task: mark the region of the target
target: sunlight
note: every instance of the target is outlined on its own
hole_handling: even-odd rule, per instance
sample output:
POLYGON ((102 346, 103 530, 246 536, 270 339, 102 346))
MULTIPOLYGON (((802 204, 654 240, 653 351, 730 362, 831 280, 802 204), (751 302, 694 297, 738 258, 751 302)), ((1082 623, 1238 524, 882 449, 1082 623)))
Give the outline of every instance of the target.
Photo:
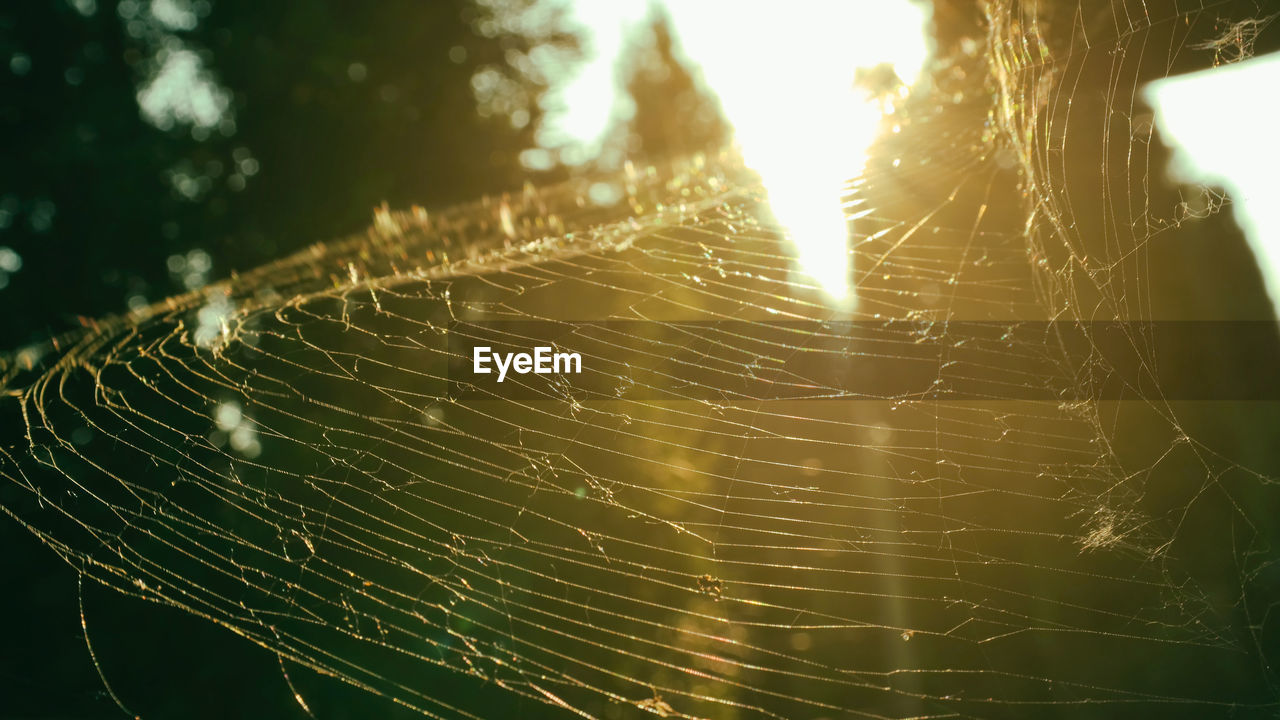
POLYGON ((718 98, 746 163, 762 176, 776 220, 788 230, 800 266, 835 300, 851 296, 848 230, 841 202, 846 182, 863 171, 868 149, 876 137, 884 113, 878 100, 856 84, 858 71, 887 64, 906 85, 914 83, 929 53, 927 6, 904 1, 868 3, 815 0, 790 6, 785 14, 765 5, 712 2, 672 2, 666 7, 686 62, 718 98))

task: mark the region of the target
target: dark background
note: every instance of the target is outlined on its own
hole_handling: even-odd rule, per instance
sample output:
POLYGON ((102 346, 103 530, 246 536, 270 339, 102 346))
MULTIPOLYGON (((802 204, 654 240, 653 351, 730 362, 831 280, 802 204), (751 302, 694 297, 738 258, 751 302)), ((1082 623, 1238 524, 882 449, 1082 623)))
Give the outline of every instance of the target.
POLYGON ((475 111, 469 81, 477 65, 501 63, 503 44, 472 33, 474 11, 466 0, 270 3, 247 0, 220 0, 192 31, 176 33, 192 48, 205 50, 205 65, 233 95, 234 128, 197 139, 188 125, 161 131, 143 119, 135 95, 153 62, 147 38, 131 36, 119 1, 101 0, 87 18, 63 0, 9 3, 0 14, 0 136, 4 160, 0 168, 0 201, 8 212, 0 241, 20 254, 24 264, 2 292, 11 310, 0 321, 0 345, 11 348, 75 326, 77 317, 124 311, 128 297, 139 295, 153 302, 185 288, 166 266, 167 257, 200 248, 214 257, 213 278, 246 269, 304 245, 364 229, 375 205, 446 204, 520 185, 524 175, 516 153, 531 144, 532 124, 516 132, 504 118, 481 119, 475 111), (183 166, 201 175, 220 166, 207 190, 194 200, 182 196, 167 179, 167 170, 183 166), (237 192, 229 180, 237 166, 237 148, 257 161, 258 169, 237 192), (30 59, 23 75, 10 70, 15 53, 30 59), (363 80, 353 80, 348 70, 354 62, 365 66, 363 80), (454 47, 466 49, 463 63, 449 60, 454 47))
MULTIPOLYGON (((163 130, 143 119, 136 94, 156 67, 156 28, 145 23, 148 0, 9 0, 0 6, 0 244, 18 254, 22 267, 3 274, 0 353, 72 330, 91 318, 119 313, 190 289, 169 258, 208 257, 203 281, 214 281, 314 243, 364 231, 378 205, 438 207, 520 187, 528 180, 544 185, 568 177, 563 167, 536 174, 519 165, 518 152, 532 146, 538 108, 526 126, 516 130, 505 116, 480 117, 471 88, 471 74, 484 65, 502 66, 505 51, 526 47, 521 37, 486 37, 476 29, 482 14, 471 0, 194 1, 201 17, 194 29, 172 32, 232 96, 228 124, 202 132, 180 123, 163 130), (208 179, 193 198, 182 195, 169 178, 174 168, 208 179)), ((129 711, 145 717, 304 717, 288 681, 329 717, 418 716, 300 667, 283 668, 276 657, 201 619, 88 585, 79 592, 76 573, 18 523, 0 520, 0 718, 122 717, 97 668, 129 711), (81 599, 94 654, 89 654, 81 626, 81 599)), ((640 102, 628 147, 635 154, 684 153, 721 137, 719 118, 670 57, 666 35, 659 30, 655 65, 635 74, 630 85, 640 102)), ((503 694, 495 712, 510 712, 512 699, 503 694)))
MULTIPOLYGON (((469 80, 478 65, 501 62, 503 43, 472 32, 476 13, 466 0, 392 0, 379 2, 220 0, 194 30, 178 34, 190 48, 205 51, 205 67, 233 94, 234 131, 194 138, 189 125, 160 130, 142 119, 135 95, 152 62, 149 40, 129 34, 127 3, 99 0, 89 16, 62 0, 7 1, 0 10, 0 245, 14 249, 23 261, 0 294, 7 310, 0 318, 0 347, 11 350, 78 326, 79 318, 123 312, 134 295, 153 302, 186 289, 181 276, 168 268, 166 259, 201 249, 211 258, 210 280, 253 266, 311 243, 363 230, 377 204, 440 206, 521 185, 526 176, 516 154, 531 143, 532 124, 518 132, 503 118, 483 119, 476 113, 469 80), (207 189, 192 201, 175 190, 165 174, 176 165, 202 172, 222 166, 207 189), (228 181, 246 150, 258 166, 239 191, 228 181), (362 81, 353 80, 348 69, 355 62, 367 69, 362 81), (450 60, 450 49, 461 46, 467 53, 463 63, 450 60)), ((304 717, 273 655, 190 615, 85 586, 84 609, 91 640, 107 679, 129 709, 146 717, 304 717)), ((18 524, 0 521, 0 618, 0 717, 123 717, 103 686, 83 638, 75 572, 18 524)), ((350 707, 395 717, 397 709, 296 667, 289 676, 332 717, 350 707)))

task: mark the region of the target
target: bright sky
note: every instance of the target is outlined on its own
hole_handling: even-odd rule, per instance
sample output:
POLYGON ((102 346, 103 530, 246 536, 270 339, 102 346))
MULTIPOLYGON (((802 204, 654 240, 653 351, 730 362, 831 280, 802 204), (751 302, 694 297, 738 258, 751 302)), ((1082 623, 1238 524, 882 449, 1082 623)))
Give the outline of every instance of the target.
POLYGON ((908 86, 915 82, 930 52, 928 5, 904 0, 853 2, 846 0, 794 0, 781 9, 774 4, 717 0, 579 2, 554 0, 568 15, 566 24, 579 29, 586 43, 586 62, 578 66, 549 61, 543 69, 551 85, 542 101, 545 114, 539 133, 539 144, 559 149, 566 162, 591 159, 614 123, 628 119, 633 106, 625 91, 621 59, 638 33, 646 31, 656 9, 671 19, 678 58, 720 101, 747 164, 762 176, 775 217, 788 231, 801 268, 835 300, 852 300, 846 220, 841 205, 842 186, 861 172, 882 120, 882 108, 854 86, 857 70, 889 63, 908 86))
POLYGON ((1176 179, 1224 188, 1232 199, 1235 216, 1245 235, 1262 272, 1272 304, 1280 314, 1280 182, 1274 177, 1280 166, 1280 99, 1275 90, 1280 87, 1280 54, 1272 54, 1195 73, 1157 81, 1148 86, 1145 96, 1155 109, 1159 135, 1177 151, 1169 171, 1176 179))

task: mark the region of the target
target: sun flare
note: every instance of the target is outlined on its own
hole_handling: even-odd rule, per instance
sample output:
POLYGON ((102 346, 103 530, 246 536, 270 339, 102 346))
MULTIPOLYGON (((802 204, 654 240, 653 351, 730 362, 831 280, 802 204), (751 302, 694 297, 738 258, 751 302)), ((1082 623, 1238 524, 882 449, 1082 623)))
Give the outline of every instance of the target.
MULTIPOLYGON (((572 62, 549 41, 527 55, 532 74, 547 85, 539 104, 544 112, 536 136, 539 147, 525 151, 521 160, 531 169, 548 169, 555 159, 569 165, 608 161, 608 139, 635 114, 635 102, 626 90, 628 52, 643 43, 657 17, 666 20, 673 39, 672 55, 697 79, 703 91, 718 101, 746 163, 762 177, 776 221, 788 231, 798 265, 834 299, 852 299, 847 221, 841 204, 847 182, 862 173, 869 148, 883 124, 885 103, 857 81, 860 71, 901 80, 903 92, 915 84, 932 49, 929 30, 931 5, 913 0, 879 0, 873 4, 841 0, 796 0, 783 11, 765 3, 735 3, 724 0, 621 0, 607 3, 545 0, 502 18, 529 38, 547 38, 566 31, 581 39, 580 57, 572 62)), ((484 89, 497 81, 480 75, 484 89)), ((484 0, 496 10, 504 0, 484 0)))
POLYGON ((858 72, 887 65, 907 87, 915 82, 929 54, 927 27, 930 13, 926 6, 902 0, 869 3, 811 0, 782 13, 760 4, 731 4, 713 1, 669 3, 666 7, 686 63, 700 72, 705 86, 717 96, 747 165, 762 177, 775 218, 787 229, 799 266, 835 300, 851 298, 848 228, 842 204, 846 183, 862 171, 883 119, 882 103, 856 81, 858 72))

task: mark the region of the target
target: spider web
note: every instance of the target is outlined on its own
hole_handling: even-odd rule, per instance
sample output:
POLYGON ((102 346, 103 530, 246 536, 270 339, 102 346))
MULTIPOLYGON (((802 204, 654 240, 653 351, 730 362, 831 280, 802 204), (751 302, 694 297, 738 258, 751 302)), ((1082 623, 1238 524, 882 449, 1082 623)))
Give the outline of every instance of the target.
MULTIPOLYGON (((1089 323, 1201 319, 1162 284, 1187 230, 1214 219, 1224 200, 1211 190, 1162 189, 1163 155, 1135 98, 1144 82, 1222 55, 1193 48, 1254 11, 1225 5, 1161 7, 1134 2, 1054 7, 994 2, 971 38, 943 35, 932 90, 910 100, 848 193, 857 309, 837 312, 792 264, 784 233, 770 223, 759 183, 728 154, 497 197, 439 213, 379 211, 367 235, 325 245, 8 358, 6 413, 25 430, 22 442, 0 449, 3 508, 89 579, 211 620, 293 662, 440 719, 483 716, 488 692, 535 701, 550 716, 777 717, 1274 716, 1280 704, 1275 674, 1276 495, 1265 438, 1273 404, 1188 403, 1125 379, 1122 400, 1099 390, 1116 376, 1102 342, 1076 349, 1042 331, 1054 322, 1089 323), (822 399, 712 392, 673 398, 667 381, 616 362, 636 353, 691 352, 726 377, 772 383, 770 371, 802 352, 828 363, 908 357, 923 339, 939 347, 930 393, 849 394, 821 385, 822 399), (449 335, 481 333, 495 322, 577 328, 617 373, 613 394, 555 383, 518 392, 457 394, 449 335), (793 336, 851 322, 851 354, 793 336), (604 320, 643 328, 626 339, 584 329, 604 320), (702 327, 700 342, 677 343, 671 327, 702 327), (592 203, 600 182, 618 191, 617 205, 592 203), (994 338, 972 337, 970 327, 1008 329, 994 338)), ((1122 344, 1148 370, 1171 362, 1137 329, 1122 344)))

